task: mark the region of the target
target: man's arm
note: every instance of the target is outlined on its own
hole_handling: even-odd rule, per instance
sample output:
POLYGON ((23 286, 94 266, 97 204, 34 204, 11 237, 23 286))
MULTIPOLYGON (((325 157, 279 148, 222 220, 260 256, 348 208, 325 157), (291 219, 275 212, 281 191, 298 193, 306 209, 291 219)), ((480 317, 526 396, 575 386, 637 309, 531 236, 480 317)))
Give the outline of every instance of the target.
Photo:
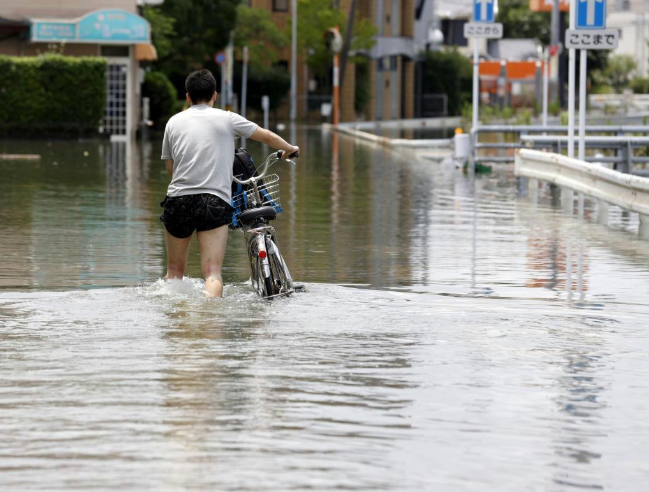
POLYGON ((260 127, 259 126, 250 137, 252 139, 268 145, 276 149, 285 151, 284 152, 281 159, 285 159, 289 155, 299 150, 299 148, 290 144, 276 134, 269 130, 260 127))
POLYGON ((173 172, 173 165, 174 161, 171 159, 166 159, 165 162, 166 168, 169 175, 172 176, 173 172))

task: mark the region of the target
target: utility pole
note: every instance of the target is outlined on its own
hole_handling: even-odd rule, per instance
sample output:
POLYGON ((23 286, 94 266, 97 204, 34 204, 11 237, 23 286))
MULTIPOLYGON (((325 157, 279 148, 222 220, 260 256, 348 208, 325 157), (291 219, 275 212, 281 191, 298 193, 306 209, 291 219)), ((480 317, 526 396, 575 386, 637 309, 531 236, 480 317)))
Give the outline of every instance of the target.
POLYGON ((297 107, 297 31, 298 13, 297 0, 292 0, 292 17, 291 22, 292 26, 291 57, 291 74, 290 97, 290 119, 291 123, 294 123, 296 119, 297 107))
POLYGON ((358 0, 352 0, 346 31, 346 35, 343 41, 343 46, 341 55, 340 66, 340 85, 342 86, 344 83, 345 74, 348 56, 348 53, 350 48, 356 12, 358 0))
MULTIPOLYGON (((551 15, 551 40, 550 44, 554 46, 560 46, 560 0, 554 0, 551 15)), ((560 99, 560 94, 562 90, 559 74, 560 57, 558 53, 555 62, 557 77, 557 99, 560 99)), ((553 57, 547 59, 545 63, 549 63, 551 59, 555 59, 554 55, 553 57)))

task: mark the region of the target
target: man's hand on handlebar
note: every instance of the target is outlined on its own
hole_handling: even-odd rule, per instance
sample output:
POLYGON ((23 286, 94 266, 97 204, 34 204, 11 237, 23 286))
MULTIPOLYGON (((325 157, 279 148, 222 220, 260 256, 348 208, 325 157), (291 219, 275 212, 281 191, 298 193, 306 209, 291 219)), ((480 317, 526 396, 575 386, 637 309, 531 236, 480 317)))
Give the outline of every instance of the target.
POLYGON ((292 146, 292 150, 290 151, 291 152, 287 151, 278 150, 277 155, 280 159, 284 160, 289 159, 293 159, 299 157, 299 147, 296 146, 292 146))

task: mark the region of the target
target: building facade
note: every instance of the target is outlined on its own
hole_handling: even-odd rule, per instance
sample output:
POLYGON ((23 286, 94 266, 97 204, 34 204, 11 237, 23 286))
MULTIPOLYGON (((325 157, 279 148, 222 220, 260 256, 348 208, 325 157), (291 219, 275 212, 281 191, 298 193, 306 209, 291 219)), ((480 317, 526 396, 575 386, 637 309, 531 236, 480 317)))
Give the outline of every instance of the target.
POLYGON ((147 21, 137 14, 137 0, 72 0, 60 1, 24 0, 3 0, 0 4, 0 54, 12 56, 34 56, 54 49, 68 56, 101 56, 107 59, 107 100, 105 114, 99 130, 115 139, 128 139, 133 136, 140 118, 140 88, 144 73, 140 69, 140 61, 155 59, 155 51, 150 42, 150 27, 147 21))

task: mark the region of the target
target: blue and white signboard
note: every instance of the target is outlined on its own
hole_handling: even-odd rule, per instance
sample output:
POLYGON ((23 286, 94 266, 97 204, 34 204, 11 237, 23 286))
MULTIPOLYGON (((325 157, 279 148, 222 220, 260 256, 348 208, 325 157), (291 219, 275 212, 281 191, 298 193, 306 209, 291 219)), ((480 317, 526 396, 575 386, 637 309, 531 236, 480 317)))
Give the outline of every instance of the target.
POLYGON ((482 22, 493 23, 495 19, 495 12, 494 5, 496 0, 474 0, 474 9, 473 22, 482 22))
POLYGON ((606 0, 577 0, 576 29, 604 29, 606 26, 606 0))
POLYGON ((150 25, 145 19, 137 15, 123 10, 113 9, 105 9, 89 13, 78 19, 67 20, 63 19, 32 20, 30 39, 34 42, 104 43, 132 44, 143 43, 150 43, 150 25))
POLYGON ((605 29, 606 25, 606 0, 576 0, 577 6, 577 11, 575 29, 566 30, 566 47, 572 49, 580 49, 611 50, 617 48, 620 34, 619 29, 605 29))

